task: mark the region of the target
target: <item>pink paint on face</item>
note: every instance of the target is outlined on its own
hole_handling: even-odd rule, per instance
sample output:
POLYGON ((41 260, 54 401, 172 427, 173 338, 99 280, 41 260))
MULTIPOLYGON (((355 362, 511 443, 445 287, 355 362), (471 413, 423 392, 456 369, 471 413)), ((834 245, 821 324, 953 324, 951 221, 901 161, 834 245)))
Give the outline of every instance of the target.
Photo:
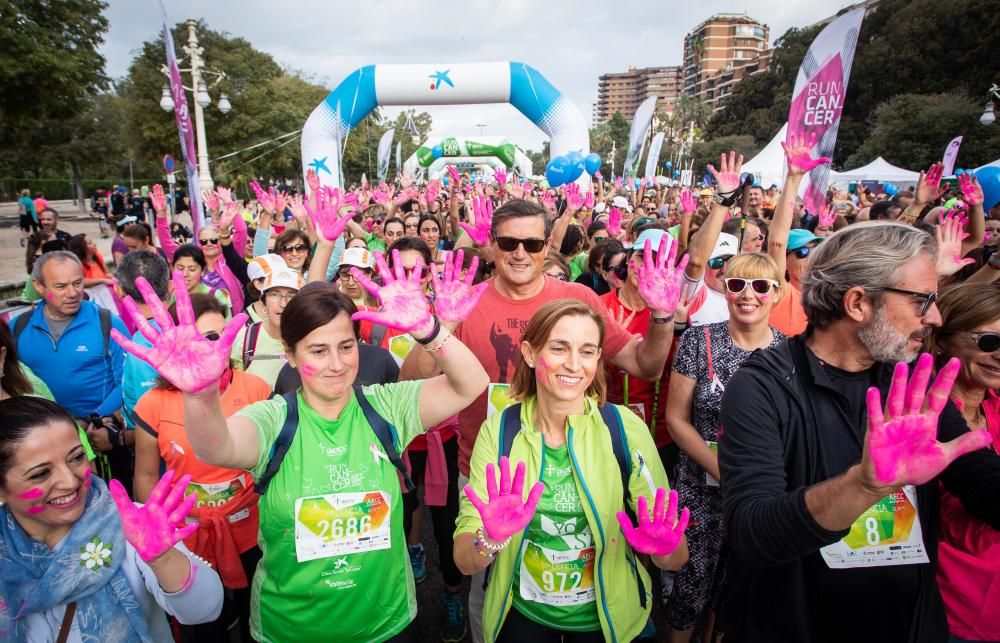
POLYGON ((45 295, 46 300, 50 302, 52 302, 54 298, 53 297, 52 293, 48 292, 45 295))
POLYGON ((732 293, 727 290, 725 294, 726 301, 734 303, 737 302, 742 293, 732 293))
POLYGON ((92 470, 88 468, 84 473, 84 481, 83 485, 85 489, 89 489, 91 485, 91 478, 92 470))
POLYGON ((303 377, 311 377, 316 374, 320 370, 318 368, 311 366, 307 364, 302 364, 298 367, 303 377))
POLYGON ((44 511, 45 511, 46 507, 44 506, 39 506, 29 507, 25 512, 29 515, 36 515, 44 511))
POLYGON ((760 294, 758 296, 761 302, 767 302, 769 299, 769 295, 767 294, 760 294))
POLYGON ((27 500, 34 500, 40 498, 45 494, 41 488, 34 487, 36 488, 29 489, 26 493, 19 494, 19 498, 27 500))

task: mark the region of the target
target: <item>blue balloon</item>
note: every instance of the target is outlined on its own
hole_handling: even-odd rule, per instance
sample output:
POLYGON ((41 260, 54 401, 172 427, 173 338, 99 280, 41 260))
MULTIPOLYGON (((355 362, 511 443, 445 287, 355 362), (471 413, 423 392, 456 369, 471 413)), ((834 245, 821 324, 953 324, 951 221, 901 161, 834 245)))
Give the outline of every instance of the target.
POLYGON ((978 180, 984 195, 983 209, 988 210, 996 205, 1000 200, 1000 167, 994 166, 987 166, 976 171, 974 175, 978 180))
POLYGON ((895 195, 899 191, 898 187, 891 183, 884 183, 882 187, 883 191, 891 197, 895 195))
POLYGON ((675 179, 676 178, 680 176, 680 171, 675 169, 673 175, 675 179))
POLYGON ((551 159, 546 168, 545 176, 551 187, 558 187, 572 180, 569 178, 570 174, 570 165, 568 159, 562 155, 551 159))
POLYGON ((436 159, 440 158, 443 154, 443 149, 441 145, 435 145, 432 149, 432 156, 436 159))
POLYGON ((450 177, 446 175, 442 177, 442 184, 446 187, 449 185, 450 181, 450 177))
POLYGON ((967 171, 965 170, 960 168, 955 170, 954 174, 956 177, 961 175, 965 173, 967 171))
POLYGON ((595 175, 599 170, 601 166, 601 158, 599 154, 595 153, 589 153, 584 159, 584 163, 586 172, 591 175, 595 175))
POLYGON ((665 164, 665 168, 669 170, 671 167, 672 169, 672 163, 671 161, 667 161, 665 164))
POLYGON ((568 181, 574 181, 582 175, 585 170, 585 161, 584 157, 580 151, 571 151, 565 156, 570 165, 570 169, 568 181))

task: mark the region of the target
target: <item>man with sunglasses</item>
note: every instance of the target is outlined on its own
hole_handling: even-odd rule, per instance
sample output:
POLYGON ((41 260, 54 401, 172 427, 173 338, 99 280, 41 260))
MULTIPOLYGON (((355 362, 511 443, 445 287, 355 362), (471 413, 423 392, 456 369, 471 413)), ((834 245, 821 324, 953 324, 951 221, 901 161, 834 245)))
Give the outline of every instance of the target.
POLYGON ((936 578, 939 483, 961 501, 968 513, 995 528, 1000 526, 1000 456, 977 447, 983 444, 948 398, 958 365, 944 367, 926 395, 932 360, 924 354, 908 379, 906 368, 892 364, 915 360, 930 329, 939 325, 935 239, 924 231, 899 223, 874 223, 842 229, 810 251, 810 269, 802 281, 802 304, 810 322, 807 330, 781 347, 755 352, 728 384, 722 404, 723 437, 718 443, 725 519, 732 551, 718 624, 728 641, 878 641, 888 643, 946 642, 949 635, 936 578))
MULTIPOLYGON (((459 414, 460 432, 459 472, 467 479, 469 474, 469 459, 481 425, 488 415, 498 411, 510 401, 505 395, 517 363, 522 333, 531 317, 544 304, 558 298, 573 298, 581 300, 605 318, 605 335, 602 351, 608 361, 631 375, 652 381, 660 377, 669 352, 673 333, 673 310, 651 310, 649 332, 641 343, 616 322, 594 292, 580 284, 559 281, 543 274, 545 257, 550 245, 552 222, 543 206, 521 199, 511 199, 493 213, 489 247, 495 263, 495 275, 472 314, 453 333, 475 354, 490 376, 492 382, 486 393, 459 414)), ((431 357, 424 351, 412 351, 401 368, 401 380, 434 376, 436 371, 431 357)), ((471 630, 478 641, 482 634, 482 579, 473 577, 469 608, 471 630)), ((459 488, 466 483, 460 479, 459 488)))

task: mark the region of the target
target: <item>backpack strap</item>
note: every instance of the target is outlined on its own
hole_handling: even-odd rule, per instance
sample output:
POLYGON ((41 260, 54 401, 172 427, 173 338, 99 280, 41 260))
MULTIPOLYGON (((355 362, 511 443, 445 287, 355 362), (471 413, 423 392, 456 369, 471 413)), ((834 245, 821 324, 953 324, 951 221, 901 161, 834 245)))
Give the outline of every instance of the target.
POLYGON ((106 356, 110 355, 110 333, 112 326, 112 319, 110 310, 102 307, 98 308, 100 326, 102 334, 104 350, 104 355, 106 356))
POLYGON ((294 438, 297 428, 298 420, 297 391, 291 391, 282 396, 286 403, 286 416, 280 432, 275 442, 272 446, 268 464, 263 475, 256 482, 254 488, 259 495, 264 495, 271 480, 277 472, 294 438))
POLYGON ((380 347, 387 331, 387 326, 380 324, 374 324, 371 329, 369 340, 369 345, 380 347))
POLYGON ((413 491, 416 487, 407 473, 403 462, 395 444, 395 430, 375 409, 363 393, 360 385, 354 385, 355 395, 366 419, 379 441, 390 461, 400 473, 407 491, 413 491))
POLYGON ((521 403, 516 403, 505 408, 502 412, 500 426, 500 442, 499 457, 509 457, 514 439, 521 430, 522 426, 520 415, 521 403))
POLYGON ((257 321, 249 326, 244 336, 243 349, 243 368, 244 372, 249 367, 252 362, 262 323, 257 321))
POLYGON ((19 337, 30 322, 31 317, 34 311, 34 307, 33 309, 21 313, 15 320, 12 330, 13 338, 15 346, 16 346, 19 337))

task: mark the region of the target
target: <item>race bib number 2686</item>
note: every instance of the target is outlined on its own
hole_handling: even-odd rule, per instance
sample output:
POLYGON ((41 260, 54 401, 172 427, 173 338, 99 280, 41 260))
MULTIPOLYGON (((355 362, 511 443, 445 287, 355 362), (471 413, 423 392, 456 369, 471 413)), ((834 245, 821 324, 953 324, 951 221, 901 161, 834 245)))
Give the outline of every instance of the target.
POLYGON ((298 498, 295 503, 295 540, 297 560, 301 562, 334 556, 390 548, 390 507, 388 495, 380 491, 372 492, 344 493, 298 498))

